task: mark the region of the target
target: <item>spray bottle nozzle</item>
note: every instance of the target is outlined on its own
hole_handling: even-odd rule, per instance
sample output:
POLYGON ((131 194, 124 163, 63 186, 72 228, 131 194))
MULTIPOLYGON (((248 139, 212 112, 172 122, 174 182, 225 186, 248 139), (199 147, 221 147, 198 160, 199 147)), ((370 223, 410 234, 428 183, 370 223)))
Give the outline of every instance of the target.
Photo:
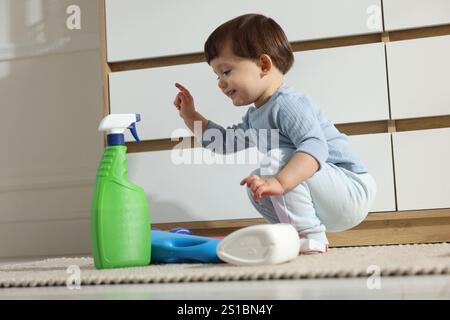
POLYGON ((100 131, 108 131, 108 144, 119 145, 124 145, 124 131, 128 128, 136 141, 141 142, 137 134, 135 123, 141 121, 140 114, 111 114, 102 119, 98 129, 100 131))
POLYGON ((140 142, 140 140, 137 134, 136 127, 135 128, 135 123, 133 123, 129 128, 130 131, 133 136, 137 142, 140 142))

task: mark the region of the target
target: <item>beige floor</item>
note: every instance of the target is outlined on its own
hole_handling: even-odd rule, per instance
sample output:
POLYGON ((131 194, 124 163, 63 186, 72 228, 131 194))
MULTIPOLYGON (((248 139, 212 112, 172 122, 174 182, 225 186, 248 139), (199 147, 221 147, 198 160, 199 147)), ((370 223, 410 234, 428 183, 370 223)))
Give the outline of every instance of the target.
MULTIPOLYGON (((122 285, 81 286, 81 288, 71 290, 65 287, 25 288, 12 288, 0 289, 0 299, 134 299, 169 300, 200 299, 215 299, 219 300, 238 299, 366 299, 450 299, 450 275, 436 275, 434 276, 395 277, 382 277, 375 283, 369 279, 369 287, 367 278, 283 280, 189 283, 122 285)), ((23 262, 36 259, 0 260, 0 264, 23 262)))
POLYGON ((394 277, 381 277, 374 287, 375 282, 366 278, 332 279, 275 280, 267 281, 241 281, 153 284, 119 285, 83 286, 79 289, 71 289, 64 287, 22 288, 10 288, 0 289, 0 300, 11 299, 81 299, 85 300, 94 299, 134 299, 171 300, 200 299, 205 300, 212 299, 217 300, 238 299, 266 299, 270 300, 283 299, 388 299, 450 299, 450 275, 437 275, 435 276, 394 277))
POLYGON ((450 276, 419 276, 415 277, 396 277, 382 278, 380 289, 368 290, 365 279, 322 279, 233 282, 185 283, 173 284, 125 285, 83 286, 78 290, 70 290, 64 287, 44 288, 22 288, 0 289, 0 299, 145 299, 156 300, 215 299, 219 300, 236 299, 289 299, 417 299, 450 299, 450 276))

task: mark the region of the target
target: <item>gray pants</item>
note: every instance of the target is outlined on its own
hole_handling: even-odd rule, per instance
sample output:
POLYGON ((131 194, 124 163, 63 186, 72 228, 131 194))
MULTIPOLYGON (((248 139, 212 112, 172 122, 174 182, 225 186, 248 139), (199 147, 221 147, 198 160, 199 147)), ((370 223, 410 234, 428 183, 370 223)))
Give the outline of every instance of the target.
MULTIPOLYGON (((328 244, 325 231, 335 232, 347 230, 353 228, 364 220, 376 196, 376 182, 369 173, 357 174, 333 164, 327 163, 311 177, 283 195, 279 196, 266 196, 255 202, 251 190, 247 188, 248 195, 253 205, 269 223, 290 223, 298 230, 300 237, 312 239, 328 244)), ((251 173, 266 178, 275 176, 291 158, 295 150, 282 148, 270 150, 263 161, 263 165, 258 169, 251 173)))

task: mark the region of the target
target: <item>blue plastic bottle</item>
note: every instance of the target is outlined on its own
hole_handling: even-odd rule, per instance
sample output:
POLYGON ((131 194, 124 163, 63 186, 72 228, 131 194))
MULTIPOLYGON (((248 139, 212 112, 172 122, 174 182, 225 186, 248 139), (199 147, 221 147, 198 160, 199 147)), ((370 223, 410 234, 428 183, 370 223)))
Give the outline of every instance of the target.
POLYGON ((151 258, 151 263, 216 263, 221 262, 216 253, 217 247, 221 240, 213 238, 176 233, 156 230, 152 230, 151 235, 151 249, 152 253, 151 258))

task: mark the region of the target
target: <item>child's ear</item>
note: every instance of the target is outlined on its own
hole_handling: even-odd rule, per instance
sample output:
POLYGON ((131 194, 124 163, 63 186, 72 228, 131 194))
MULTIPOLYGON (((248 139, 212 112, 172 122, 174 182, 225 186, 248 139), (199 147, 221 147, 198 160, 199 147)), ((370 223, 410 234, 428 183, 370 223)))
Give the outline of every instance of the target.
POLYGON ((272 69, 273 63, 269 55, 265 54, 262 54, 259 59, 259 62, 261 70, 263 74, 266 74, 272 69))

